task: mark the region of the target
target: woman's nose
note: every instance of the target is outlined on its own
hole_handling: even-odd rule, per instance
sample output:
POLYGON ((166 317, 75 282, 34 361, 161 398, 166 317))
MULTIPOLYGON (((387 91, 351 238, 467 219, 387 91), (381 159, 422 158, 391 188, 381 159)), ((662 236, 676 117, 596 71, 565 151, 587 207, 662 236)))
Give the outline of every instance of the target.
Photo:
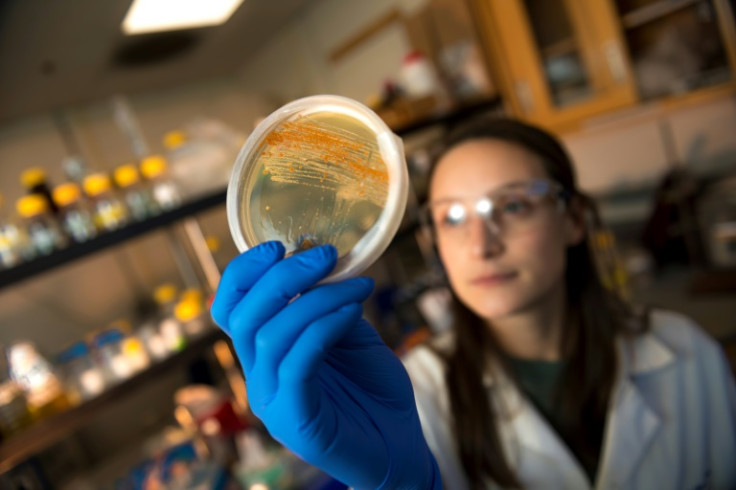
POLYGON ((473 216, 468 223, 469 231, 467 239, 472 252, 474 256, 483 257, 494 256, 499 254, 503 251, 504 247, 500 237, 500 230, 496 222, 490 218, 485 219, 478 216, 473 216))

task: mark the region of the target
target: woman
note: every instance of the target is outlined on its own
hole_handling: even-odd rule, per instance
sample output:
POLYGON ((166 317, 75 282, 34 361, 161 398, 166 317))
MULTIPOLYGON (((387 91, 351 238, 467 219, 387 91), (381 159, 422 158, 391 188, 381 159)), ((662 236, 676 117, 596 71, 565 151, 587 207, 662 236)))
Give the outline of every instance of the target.
POLYGON ((592 204, 578 191, 570 161, 561 146, 548 134, 518 122, 497 119, 477 122, 454 135, 436 164, 430 183, 427 221, 455 297, 455 326, 452 333, 412 352, 405 361, 407 373, 361 316, 360 304, 370 293, 373 284, 362 278, 312 288, 335 264, 334 248, 323 247, 283 260, 283 247, 272 243, 257 248, 234 260, 224 275, 213 309, 213 317, 230 335, 245 371, 252 408, 273 435, 299 455, 356 488, 581 488, 733 488, 736 484, 736 398, 733 381, 719 348, 685 318, 664 311, 639 316, 601 285, 590 256, 584 216, 592 204))

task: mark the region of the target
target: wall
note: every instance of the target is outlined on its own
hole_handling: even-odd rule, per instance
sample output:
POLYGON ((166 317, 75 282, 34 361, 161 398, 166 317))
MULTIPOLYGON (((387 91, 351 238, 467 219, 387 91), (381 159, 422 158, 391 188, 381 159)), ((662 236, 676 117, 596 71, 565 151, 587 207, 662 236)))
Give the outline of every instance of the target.
POLYGON ((582 188, 593 194, 603 197, 627 192, 631 197, 624 199, 601 199, 601 214, 609 225, 640 223, 647 219, 652 209, 653 199, 648 189, 652 189, 669 170, 679 166, 697 175, 718 175, 736 171, 736 96, 728 95, 714 100, 673 109, 654 105, 634 108, 589 121, 586 128, 562 137, 575 163, 582 188))
POLYGON ((564 135, 563 139, 577 164, 581 183, 590 192, 603 192, 612 188, 636 185, 654 180, 674 165, 683 165, 698 174, 714 173, 736 164, 736 97, 732 95, 707 102, 671 110, 652 106, 628 110, 589 122, 586 128, 578 132, 564 135))
POLYGON ((297 20, 289 24, 251 60, 243 67, 241 74, 246 88, 254 92, 271 94, 284 101, 295 98, 318 93, 335 93, 363 100, 370 95, 379 92, 384 81, 389 78, 396 79, 402 58, 411 48, 403 28, 391 26, 359 46, 347 56, 336 63, 329 62, 331 52, 355 34, 393 9, 409 14, 413 13, 425 4, 427 0, 376 0, 368 2, 347 2, 340 0, 324 0, 316 3, 297 20))

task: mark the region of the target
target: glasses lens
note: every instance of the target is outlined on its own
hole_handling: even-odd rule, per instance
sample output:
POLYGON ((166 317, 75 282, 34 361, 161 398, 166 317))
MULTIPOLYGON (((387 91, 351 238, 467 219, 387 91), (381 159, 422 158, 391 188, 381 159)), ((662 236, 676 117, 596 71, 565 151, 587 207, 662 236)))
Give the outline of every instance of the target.
POLYGON ((551 202, 555 189, 552 183, 547 181, 533 181, 522 185, 518 185, 495 192, 489 197, 484 197, 474 202, 470 201, 441 202, 430 204, 428 208, 428 221, 436 237, 445 237, 462 239, 467 238, 471 213, 476 218, 481 219, 488 223, 493 231, 509 237, 524 232, 535 226, 541 221, 545 206, 551 202))

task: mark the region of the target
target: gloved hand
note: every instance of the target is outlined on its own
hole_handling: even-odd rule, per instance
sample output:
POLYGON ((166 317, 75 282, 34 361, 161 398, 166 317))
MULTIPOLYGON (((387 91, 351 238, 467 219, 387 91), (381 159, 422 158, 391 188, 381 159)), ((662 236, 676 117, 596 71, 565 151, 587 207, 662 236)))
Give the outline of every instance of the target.
POLYGON ((439 470, 422 434, 410 380, 401 362, 383 342, 372 326, 362 319, 362 303, 370 294, 374 285, 369 278, 358 278, 313 287, 317 282, 326 277, 336 264, 337 252, 333 246, 318 247, 284 259, 284 247, 279 242, 268 242, 245 252, 231 262, 223 276, 211 310, 214 320, 230 336, 244 370, 251 408, 275 438, 306 461, 322 469, 344 483, 359 489, 430 489, 442 487, 439 470))

